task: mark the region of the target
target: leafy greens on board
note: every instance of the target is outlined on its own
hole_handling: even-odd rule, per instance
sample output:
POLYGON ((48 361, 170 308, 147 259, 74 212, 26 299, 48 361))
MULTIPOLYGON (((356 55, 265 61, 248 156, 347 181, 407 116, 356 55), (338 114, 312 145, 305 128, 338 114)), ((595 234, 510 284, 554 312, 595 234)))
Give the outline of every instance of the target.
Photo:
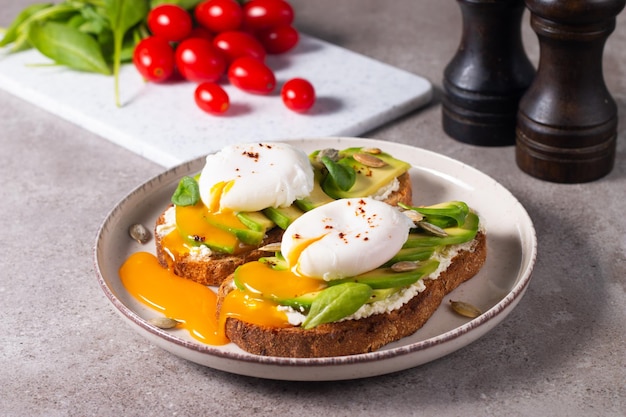
POLYGON ((166 3, 177 4, 188 10, 194 8, 201 0, 65 0, 57 4, 49 3, 34 4, 24 8, 4 31, 4 35, 0 41, 0 47, 6 47, 12 53, 34 48, 58 65, 63 65, 75 70, 91 72, 107 75, 113 75, 115 80, 115 103, 121 107, 119 95, 119 72, 121 64, 131 61, 134 48, 138 42, 149 34, 145 21, 150 10, 160 4, 166 3))

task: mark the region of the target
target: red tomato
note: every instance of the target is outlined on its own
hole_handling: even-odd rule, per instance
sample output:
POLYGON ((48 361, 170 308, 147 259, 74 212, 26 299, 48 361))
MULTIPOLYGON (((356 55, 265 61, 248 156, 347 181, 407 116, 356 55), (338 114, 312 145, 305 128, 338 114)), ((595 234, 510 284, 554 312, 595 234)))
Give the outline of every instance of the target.
POLYGON ((230 66, 228 72, 229 81, 235 86, 247 92, 262 94, 267 94, 274 90, 276 83, 275 75, 270 68, 261 61, 251 57, 244 56, 236 59, 230 66))
POLYGON ((244 26, 257 30, 260 29, 265 29, 276 26, 285 25, 290 25, 294 19, 294 11, 290 4, 283 0, 251 0, 243 5, 243 16, 244 26))
POLYGON ((239 31, 227 31, 219 34, 213 39, 213 44, 217 49, 221 50, 230 62, 242 56, 249 56, 264 61, 266 53, 261 43, 251 35, 245 32, 239 31))
POLYGON ((167 40, 162 38, 161 37, 148 37, 140 41, 135 48, 133 54, 133 62, 138 71, 146 80, 156 82, 162 82, 168 79, 174 73, 175 65, 175 58, 174 51, 167 40))
POLYGON ((194 11, 194 15, 197 21, 203 26, 216 33, 226 31, 239 29, 243 20, 243 12, 241 6, 234 0, 206 0, 197 5, 194 11))
POLYGON ((198 85, 194 93, 195 101, 199 108, 206 112, 218 114, 226 112, 230 106, 229 96, 223 88, 217 84, 209 82, 205 82, 198 85))
POLYGON ((282 25, 262 30, 257 33, 257 37, 260 42, 266 51, 271 54, 280 54, 286 52, 294 47, 299 42, 299 34, 297 30, 290 25, 282 25))
POLYGON ((197 82, 208 81, 217 81, 224 73, 226 69, 226 62, 224 57, 221 52, 214 48, 211 42, 205 39, 197 38, 191 38, 183 41, 177 46, 175 55, 177 68, 183 77, 188 80, 197 82))
POLYGON ((172 4, 162 4, 152 9, 147 16, 147 24, 152 34, 164 38, 169 41, 180 41, 188 36, 192 29, 192 19, 188 12, 180 6, 172 4))
POLYGON ((314 105, 316 98, 314 87, 309 81, 301 78, 294 78, 286 82, 281 89, 281 97, 286 107, 294 111, 301 112, 308 110, 314 105))

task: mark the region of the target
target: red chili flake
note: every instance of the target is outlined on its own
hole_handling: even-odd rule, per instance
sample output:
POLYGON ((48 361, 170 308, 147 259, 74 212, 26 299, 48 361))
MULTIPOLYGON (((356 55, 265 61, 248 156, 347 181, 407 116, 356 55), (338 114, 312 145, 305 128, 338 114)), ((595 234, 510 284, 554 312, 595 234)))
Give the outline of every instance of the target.
POLYGON ((195 235, 191 235, 192 239, 196 242, 204 242, 206 238, 203 236, 195 235))

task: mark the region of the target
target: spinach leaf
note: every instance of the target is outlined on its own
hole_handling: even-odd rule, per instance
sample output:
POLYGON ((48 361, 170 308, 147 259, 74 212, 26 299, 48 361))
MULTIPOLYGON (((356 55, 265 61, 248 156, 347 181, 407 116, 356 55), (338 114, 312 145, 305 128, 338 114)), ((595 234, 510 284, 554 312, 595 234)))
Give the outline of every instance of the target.
POLYGON ((303 328, 310 329, 322 324, 337 321, 354 313, 364 304, 369 300, 372 293, 372 288, 366 284, 351 282, 344 283, 329 287, 320 292, 313 300, 309 313, 302 324, 303 328))
POLYGON ((149 4, 148 0, 104 0, 103 7, 103 11, 109 22, 113 35, 114 41, 113 64, 113 72, 115 79, 115 97, 117 106, 121 106, 119 94, 119 73, 121 61, 122 45, 126 32, 145 18, 149 11, 149 4))
POLYGON ((25 21, 26 21, 33 15, 39 11, 52 6, 52 4, 48 3, 42 3, 40 4, 34 4, 23 9, 13 21, 10 25, 6 30, 3 37, 0 41, 0 47, 3 47, 12 43, 16 41, 21 31, 20 28, 25 21))
POLYGON ((335 162, 327 156, 322 156, 321 161, 327 169, 330 177, 332 180, 340 190, 345 191, 350 190, 356 181, 356 173, 354 169, 350 166, 343 165, 339 163, 335 162))
POLYGON ((194 178, 188 176, 184 176, 180 181, 174 193, 171 198, 172 203, 178 206, 190 206, 194 205, 198 203, 200 199, 199 185, 194 178))
POLYGON ((31 44, 43 54, 56 62, 77 70, 87 71, 110 75, 111 72, 103 57, 98 43, 90 36, 81 32, 77 29, 57 22, 48 22, 43 24, 35 24, 30 28, 28 37, 31 44))
POLYGON ((178 5, 183 8, 188 10, 193 9, 196 5, 205 0, 152 0, 150 3, 150 7, 153 8, 159 5, 166 4, 174 4, 178 5))

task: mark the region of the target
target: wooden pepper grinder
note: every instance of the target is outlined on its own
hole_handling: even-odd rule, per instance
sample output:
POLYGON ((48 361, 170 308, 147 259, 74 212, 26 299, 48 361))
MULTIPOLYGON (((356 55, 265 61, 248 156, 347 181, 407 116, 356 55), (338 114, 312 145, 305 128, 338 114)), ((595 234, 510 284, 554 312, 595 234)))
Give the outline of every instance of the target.
POLYGON ((595 180, 609 173, 614 166, 617 130, 617 107, 604 82, 602 66, 602 60, 605 41, 615 28, 615 17, 624 8, 626 0, 527 0, 526 4, 531 12, 531 26, 538 36, 540 48, 540 62, 536 77, 520 102, 518 117, 516 157, 518 166, 525 172, 535 177, 549 181, 564 183, 581 183, 595 180))
POLYGON ((442 121, 444 131, 453 138, 462 142, 485 146, 502 146, 514 144, 516 119, 519 100, 533 79, 535 71, 524 50, 521 38, 521 21, 525 8, 523 0, 457 0, 462 13, 463 23, 462 39, 456 54, 444 70, 442 108, 442 121))

